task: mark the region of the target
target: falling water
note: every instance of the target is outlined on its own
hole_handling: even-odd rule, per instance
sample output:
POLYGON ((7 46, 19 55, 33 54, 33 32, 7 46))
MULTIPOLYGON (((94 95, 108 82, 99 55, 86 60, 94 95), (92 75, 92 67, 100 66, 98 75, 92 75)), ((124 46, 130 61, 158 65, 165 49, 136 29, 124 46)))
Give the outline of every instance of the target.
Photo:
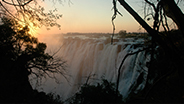
MULTIPOLYGON (((108 36, 98 36, 98 38, 82 35, 75 36, 65 35, 62 39, 57 37, 59 39, 58 44, 50 45, 50 47, 61 47, 60 51, 56 55, 60 57, 67 61, 67 74, 72 76, 68 77, 69 83, 63 77, 59 77, 61 84, 56 84, 52 79, 48 79, 43 82, 42 86, 36 87, 37 90, 48 92, 46 93, 53 92, 60 95, 64 100, 74 95, 79 89, 82 84, 86 83, 87 79, 89 76, 89 80, 87 83, 94 84, 99 81, 103 78, 115 83, 117 79, 118 71, 121 62, 127 53, 135 52, 142 48, 144 43, 144 39, 127 38, 125 39, 115 39, 115 41, 112 45, 108 40, 110 40, 108 36)), ((120 93, 121 93, 125 99, 134 88, 134 93, 144 88, 146 82, 148 70, 145 63, 149 61, 149 55, 146 55, 144 51, 127 57, 122 67, 120 76, 119 89, 120 93), (137 85, 137 80, 141 73, 143 78, 142 82, 137 85)), ((49 49, 46 51, 50 52, 49 49)))

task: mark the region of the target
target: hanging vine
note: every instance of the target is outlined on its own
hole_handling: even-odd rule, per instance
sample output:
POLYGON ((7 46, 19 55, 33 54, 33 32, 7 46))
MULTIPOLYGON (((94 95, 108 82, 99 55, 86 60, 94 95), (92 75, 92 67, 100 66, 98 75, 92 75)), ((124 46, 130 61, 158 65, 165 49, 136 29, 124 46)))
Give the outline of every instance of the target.
POLYGON ((122 15, 120 16, 124 16, 118 11, 117 7, 116 2, 117 4, 117 0, 113 0, 113 7, 114 13, 112 17, 112 21, 113 29, 113 33, 111 39, 111 44, 113 44, 113 39, 115 32, 115 26, 114 21, 116 18, 117 14, 122 15))

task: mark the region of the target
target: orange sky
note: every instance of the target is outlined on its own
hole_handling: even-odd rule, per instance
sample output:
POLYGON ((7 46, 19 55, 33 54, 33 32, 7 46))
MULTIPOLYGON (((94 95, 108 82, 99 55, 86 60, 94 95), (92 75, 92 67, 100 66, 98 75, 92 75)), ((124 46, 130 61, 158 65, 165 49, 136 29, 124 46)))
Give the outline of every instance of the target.
MULTIPOLYGON (((61 4, 60 5, 57 1, 54 5, 51 1, 46 1, 45 4, 45 8, 48 9, 54 9, 55 6, 58 10, 58 13, 60 13, 64 16, 57 22, 62 25, 61 26, 61 31, 57 28, 52 28, 51 30, 47 31, 46 29, 42 28, 40 29, 38 33, 41 34, 57 34, 71 32, 77 32, 86 33, 90 32, 97 33, 112 33, 112 28, 111 18, 113 14, 112 6, 112 0, 71 0, 73 4, 68 5, 68 0, 67 0, 61 4)), ((123 17, 119 16, 118 15, 115 21, 116 28, 116 32, 118 32, 121 30, 125 30, 128 32, 144 32, 144 29, 139 30, 140 26, 127 11, 123 8, 117 3, 119 11, 123 14, 123 17)), ((143 15, 143 7, 142 0, 126 0, 133 8, 136 11, 141 15, 143 15)), ((150 24, 152 23, 151 21, 150 24)))
MULTIPOLYGON (((52 10, 55 6, 58 10, 58 12, 62 14, 64 16, 58 22, 60 25, 61 23, 61 30, 60 30, 56 28, 52 28, 51 30, 47 31, 46 29, 42 28, 39 30, 39 34, 55 34, 71 32, 79 32, 86 33, 90 32, 101 33, 112 33, 112 25, 111 18, 113 14, 113 10, 112 9, 113 5, 112 4, 112 0, 71 0, 73 4, 69 5, 65 1, 62 5, 58 3, 55 5, 50 2, 47 1, 46 4, 45 8, 52 8, 52 10)), ((118 32, 121 30, 126 30, 129 32, 139 32, 139 24, 120 6, 118 6, 119 11, 123 14, 123 17, 119 16, 118 15, 115 21, 116 28, 116 32, 118 32)), ((140 10, 141 3, 140 2, 137 6, 137 2, 141 0, 129 0, 129 3, 134 6, 137 10, 140 10)))

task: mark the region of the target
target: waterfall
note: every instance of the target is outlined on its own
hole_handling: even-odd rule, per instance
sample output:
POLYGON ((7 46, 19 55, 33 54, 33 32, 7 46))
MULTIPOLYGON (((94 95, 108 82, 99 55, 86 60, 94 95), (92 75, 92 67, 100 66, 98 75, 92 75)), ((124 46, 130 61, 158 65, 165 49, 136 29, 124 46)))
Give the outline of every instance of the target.
MULTIPOLYGON (((109 81, 116 83, 118 72, 119 67, 121 62, 127 53, 135 52, 142 48, 144 43, 144 39, 127 38, 125 39, 114 39, 119 41, 116 41, 112 44, 108 41, 109 37, 101 35, 96 38, 94 36, 82 35, 75 36, 65 35, 61 40, 59 37, 58 45, 49 46, 52 47, 58 47, 62 46, 60 50, 56 55, 60 57, 67 61, 67 74, 72 76, 68 77, 69 83, 63 77, 59 77, 61 83, 57 84, 51 79, 47 79, 43 81, 45 83, 41 86, 35 88, 39 90, 47 92, 53 92, 59 95, 64 99, 66 99, 74 95, 79 89, 82 84, 86 83, 87 77, 89 77, 88 84, 94 84, 97 82, 101 81, 102 78, 106 79, 109 81)), ((125 61, 122 67, 119 85, 119 90, 125 99, 134 88, 134 92, 136 92, 143 89, 146 83, 147 75, 148 70, 146 66, 146 62, 149 62, 150 56, 143 51, 133 55, 128 56, 125 61), (137 80, 142 73, 143 80, 137 85, 137 80)))

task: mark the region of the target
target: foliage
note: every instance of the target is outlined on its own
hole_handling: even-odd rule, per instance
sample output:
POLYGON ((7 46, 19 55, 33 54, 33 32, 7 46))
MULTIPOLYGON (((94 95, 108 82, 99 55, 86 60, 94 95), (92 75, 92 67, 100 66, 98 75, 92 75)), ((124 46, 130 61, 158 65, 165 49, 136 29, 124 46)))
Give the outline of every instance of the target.
POLYGON ((46 94, 45 92, 39 92, 36 90, 34 90, 34 94, 33 99, 34 97, 33 101, 30 102, 35 103, 35 102, 38 103, 44 103, 59 104, 63 104, 61 100, 61 97, 58 95, 53 94, 55 93, 50 93, 46 94))
POLYGON ((21 63, 27 70, 28 68, 29 73, 35 74, 37 77, 41 77, 45 74, 51 77, 55 77, 50 75, 49 74, 49 72, 55 73, 64 74, 60 69, 64 69, 65 65, 65 61, 61 60, 63 59, 55 58, 47 53, 45 53, 46 45, 45 43, 39 43, 37 38, 34 37, 29 34, 29 28, 26 26, 22 28, 21 25, 19 25, 17 21, 11 20, 12 19, 3 18, 2 20, 4 24, 1 27, 1 32, 3 32, 1 36, 2 41, 1 39, 2 50, 4 50, 6 55, 1 55, 7 59, 5 56, 11 56, 8 54, 10 54, 14 55, 10 57, 12 61, 21 63), (5 52, 8 51, 9 53, 5 52))
POLYGON ((82 86, 81 87, 80 91, 77 93, 76 93, 74 97, 70 103, 73 104, 84 104, 101 103, 120 103, 124 102, 122 100, 122 95, 120 95, 119 91, 116 95, 115 84, 112 83, 107 81, 108 80, 103 79, 101 85, 99 82, 97 85, 93 85, 85 84, 82 86))
POLYGON ((118 34, 117 34, 119 38, 126 38, 127 35, 126 30, 120 30, 118 34))
POLYGON ((127 33, 126 32, 125 30, 121 30, 121 32, 120 30, 118 34, 114 34, 118 36, 118 38, 138 38, 136 39, 141 38, 142 38, 146 40, 148 40, 148 39, 150 36, 146 33, 134 33, 136 32, 129 33, 131 32, 127 33))
POLYGON ((27 26, 23 27, 16 21, 14 19, 6 18, 2 18, 2 23, 0 26, 0 58, 0 74, 1 72, 0 79, 0 83, 4 86, 0 86, 1 92, 0 96, 1 102, 29 102, 33 100, 32 97, 34 93, 32 88, 29 82, 28 75, 33 74, 36 76, 37 80, 42 79, 42 77, 44 77, 48 76, 52 78, 56 78, 54 74, 60 74, 64 75, 64 72, 65 62, 58 58, 58 59, 46 53, 45 54, 46 44, 44 43, 39 43, 37 38, 34 37, 29 34, 29 29, 27 26))
POLYGON ((60 30, 60 24, 56 23, 58 22, 56 21, 62 17, 62 15, 57 13, 57 9, 51 10, 50 10, 47 12, 45 12, 45 10, 43 6, 41 5, 41 1, 33 0, 22 0, 24 1, 16 0, 10 0, 12 1, 6 0, 1 0, 0 3, 0 9, 1 13, 0 18, 2 18, 4 16, 13 18, 18 21, 22 23, 21 24, 27 25, 30 28, 35 28, 44 26, 48 29, 50 29, 50 27, 54 27, 55 26, 59 28, 60 30))

